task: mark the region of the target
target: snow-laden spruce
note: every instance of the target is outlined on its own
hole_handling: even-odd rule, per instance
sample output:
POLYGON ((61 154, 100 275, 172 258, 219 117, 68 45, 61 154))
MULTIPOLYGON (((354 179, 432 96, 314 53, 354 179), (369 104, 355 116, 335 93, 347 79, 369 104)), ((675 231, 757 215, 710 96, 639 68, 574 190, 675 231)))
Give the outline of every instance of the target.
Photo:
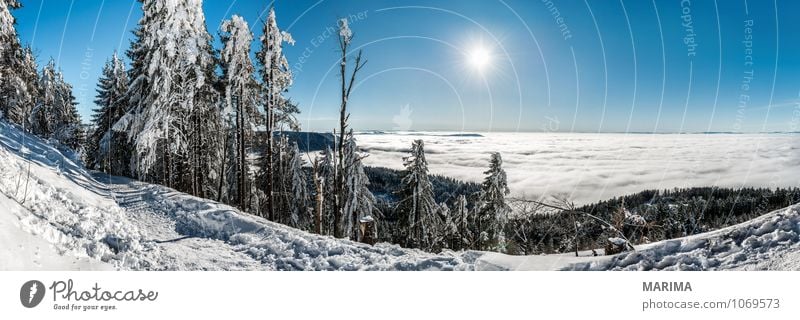
POLYGON ((227 203, 234 203, 241 209, 247 211, 251 206, 254 177, 250 169, 247 156, 255 134, 253 129, 262 122, 260 113, 258 112, 259 96, 258 84, 254 78, 255 68, 250 58, 251 46, 253 38, 246 20, 235 14, 230 20, 223 22, 221 35, 223 46, 221 53, 221 67, 223 72, 224 94, 224 107, 222 114, 225 131, 222 166, 221 171, 224 177, 220 182, 218 198, 227 203))
POLYGON ((51 139, 67 146, 75 150, 79 149, 83 140, 83 132, 79 115, 76 107, 77 103, 72 91, 72 86, 65 81, 62 72, 56 69, 55 61, 51 59, 41 72, 39 87, 41 91, 40 97, 31 112, 30 121, 32 132, 46 139, 51 139))
POLYGON ((502 165, 502 158, 500 153, 492 153, 490 159, 490 164, 489 169, 485 172, 486 176, 483 181, 475 218, 472 224, 477 243, 476 248, 480 250, 498 250, 502 251, 503 241, 502 228, 511 210, 505 200, 505 196, 510 193, 507 183, 507 177, 502 165))
POLYGON ((368 189, 369 179, 365 173, 362 159, 367 156, 359 153, 352 129, 346 137, 344 144, 344 149, 345 159, 343 165, 345 181, 344 179, 343 216, 343 230, 345 238, 361 241, 364 235, 361 230, 360 226, 360 222, 365 219, 370 221, 374 221, 381 218, 375 208, 375 198, 371 191, 368 189))
POLYGON ((94 114, 92 120, 94 129, 88 137, 86 152, 86 164, 89 168, 108 173, 119 175, 128 174, 128 153, 126 139, 124 133, 119 133, 112 130, 113 125, 125 114, 127 106, 125 98, 128 90, 128 78, 124 62, 119 58, 115 52, 105 64, 97 86, 97 94, 94 102, 98 108, 93 110, 94 114))
POLYGON ((17 67, 20 63, 19 55, 20 51, 19 39, 15 27, 15 19, 11 13, 11 10, 21 7, 17 0, 0 0, 0 98, 0 117, 4 117, 18 121, 17 116, 21 113, 17 86, 22 82, 20 76, 17 72, 17 67))
POLYGON ((435 232, 439 222, 436 213, 438 206, 434 199, 432 186, 428 176, 429 172, 424 150, 424 142, 420 140, 415 140, 412 145, 410 156, 404 158, 405 169, 402 180, 402 187, 399 193, 400 201, 396 210, 400 215, 400 219, 402 224, 396 232, 400 233, 398 237, 406 246, 416 248, 429 248, 435 245, 435 232))
POLYGON ((216 66, 210 36, 206 29, 201 0, 154 0, 143 2, 143 16, 135 33, 137 37, 128 53, 132 61, 131 80, 128 97, 130 105, 128 114, 115 126, 115 130, 125 130, 134 147, 132 170, 139 178, 186 190, 196 195, 207 196, 217 190, 206 180, 218 178, 218 174, 210 177, 208 173, 217 172, 220 157, 216 147, 219 122, 219 113, 217 109, 217 94, 213 87, 216 66))
POLYGON ((266 146, 260 175, 262 178, 259 184, 263 186, 264 200, 260 210, 261 215, 271 220, 275 219, 276 212, 275 203, 275 180, 273 176, 275 169, 273 153, 276 153, 275 133, 281 126, 287 126, 291 129, 299 129, 298 124, 293 114, 300 112, 296 106, 282 94, 291 86, 293 78, 288 61, 282 52, 284 43, 293 45, 294 41, 290 34, 279 29, 274 8, 271 8, 263 27, 263 33, 260 39, 261 48, 256 54, 256 58, 260 66, 259 71, 262 88, 262 103, 264 107, 266 146))

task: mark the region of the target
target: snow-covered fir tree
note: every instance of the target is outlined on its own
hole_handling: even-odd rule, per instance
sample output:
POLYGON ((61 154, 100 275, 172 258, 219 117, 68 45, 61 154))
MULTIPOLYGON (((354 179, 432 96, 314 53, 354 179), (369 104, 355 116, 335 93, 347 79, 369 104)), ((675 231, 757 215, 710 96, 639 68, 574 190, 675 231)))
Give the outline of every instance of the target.
POLYGON ((410 156, 404 158, 405 171, 403 172, 402 185, 398 195, 400 200, 397 209, 400 221, 399 229, 401 241, 408 247, 427 248, 431 246, 429 229, 436 224, 436 211, 438 207, 435 201, 432 186, 428 176, 428 167, 424 151, 424 142, 420 140, 415 140, 412 145, 410 156))
POLYGON ((454 202, 451 212, 452 220, 456 227, 458 237, 457 242, 453 242, 451 249, 456 249, 469 248, 471 243, 471 234, 469 222, 471 219, 470 212, 468 205, 467 199, 465 195, 459 195, 454 202))
POLYGON ((12 73, 6 80, 0 79, 0 82, 6 81, 6 83, 14 86, 12 91, 4 91, 3 96, 7 98, 5 106, 7 107, 5 114, 9 121, 22 126, 26 130, 30 130, 29 116, 34 106, 39 95, 39 77, 37 64, 34 56, 33 51, 30 47, 24 47, 21 52, 21 59, 16 61, 12 73))
POLYGON ((227 196, 229 203, 235 204, 243 210, 248 210, 250 199, 253 178, 250 171, 247 157, 254 135, 254 128, 262 121, 257 108, 259 101, 259 88, 254 76, 255 69, 250 58, 251 45, 253 38, 246 21, 238 15, 234 15, 231 19, 223 23, 221 36, 224 48, 221 53, 221 66, 223 71, 224 99, 223 119, 226 125, 226 133, 228 141, 225 145, 225 161, 221 162, 224 167, 226 162, 231 164, 225 172, 227 183, 227 196))
POLYGON ((59 100, 57 100, 55 111, 55 125, 52 138, 60 143, 77 151, 79 151, 85 140, 85 134, 77 108, 77 102, 76 98, 73 94, 72 86, 66 82, 61 71, 57 72, 57 87, 59 100))
POLYGON ((361 241, 362 235, 360 229, 360 220, 365 219, 371 220, 377 226, 377 212, 375 208, 375 200, 374 196, 368 188, 369 180, 364 170, 362 162, 364 155, 360 154, 352 130, 345 137, 344 149, 345 159, 343 164, 344 168, 344 180, 345 184, 343 202, 343 224, 342 229, 344 232, 343 237, 349 238, 353 240, 361 241))
POLYGON ((46 139, 50 139, 73 149, 78 150, 82 143, 84 136, 79 115, 76 108, 77 102, 72 93, 72 87, 65 81, 61 72, 56 69, 55 63, 52 59, 42 71, 39 86, 41 90, 36 105, 31 112, 30 119, 32 132, 46 139))
POLYGON ((272 178, 273 192, 274 196, 272 206, 275 211, 272 221, 288 225, 291 223, 291 182, 289 174, 289 165, 288 157, 290 145, 287 137, 283 135, 278 135, 276 141, 274 148, 275 152, 272 154, 274 167, 273 168, 273 174, 269 176, 265 175, 261 179, 272 178))
POLYGON ((90 168, 109 173, 122 174, 127 171, 121 171, 127 163, 125 161, 126 145, 119 145, 115 143, 123 139, 115 139, 115 133, 111 127, 126 113, 126 96, 128 88, 128 80, 124 62, 114 53, 112 57, 104 66, 101 76, 98 81, 95 103, 97 108, 93 110, 94 114, 92 120, 94 129, 88 137, 86 156, 86 165, 90 168))
POLYGON ((201 0, 143 0, 143 16, 135 33, 137 37, 128 53, 132 60, 131 81, 128 98, 131 105, 128 114, 117 124, 126 129, 135 149, 132 159, 132 170, 140 179, 160 183, 196 195, 203 196, 213 192, 213 184, 206 181, 209 176, 219 178, 219 173, 213 174, 219 167, 220 155, 217 148, 220 121, 218 96, 213 87, 216 80, 214 70, 216 66, 211 44, 211 38, 206 29, 201 0))
POLYGON ((20 8, 21 4, 16 0, 0 0, 0 61, 4 61, 16 53, 15 51, 19 49, 19 41, 15 27, 16 20, 11 13, 11 10, 20 8))
POLYGON ((452 210, 444 203, 442 203, 438 211, 442 224, 440 230, 441 247, 456 250, 460 248, 460 236, 457 218, 452 210))
POLYGON ((505 197, 510 192, 507 183, 507 177, 502 165, 502 158, 500 153, 492 153, 490 160, 490 167, 485 173, 487 177, 483 180, 477 211, 475 215, 473 223, 474 233, 476 237, 476 248, 480 250, 502 250, 503 241, 502 227, 511 209, 506 202, 505 197))
POLYGON ((54 130, 55 122, 54 115, 59 93, 57 87, 55 61, 51 59, 48 63, 42 70, 39 79, 40 94, 36 104, 30 115, 31 131, 35 134, 44 137, 49 137, 54 130))
POLYGON ((347 233, 351 233, 347 230, 343 230, 344 225, 341 221, 348 219, 344 211, 346 191, 346 166, 342 165, 345 161, 345 147, 346 135, 348 132, 348 123, 350 115, 348 109, 349 97, 352 91, 356 76, 363 67, 366 61, 362 61, 362 52, 360 49, 355 59, 355 64, 349 76, 348 75, 348 63, 349 47, 351 46, 353 38, 353 33, 349 26, 348 19, 344 18, 338 21, 339 31, 338 36, 339 52, 341 56, 339 73, 341 88, 341 99, 339 113, 339 128, 336 148, 339 166, 334 178, 334 188, 335 196, 334 198, 335 224, 334 236, 339 237, 343 237, 347 233))
POLYGON ((13 123, 23 125, 23 118, 25 114, 25 108, 30 108, 29 102, 25 97, 25 83, 19 69, 23 64, 23 54, 15 27, 15 19, 10 11, 21 7, 20 3, 15 0, 0 0, 0 115, 8 119, 13 123))
POLYGON ((263 34, 260 39, 261 48, 256 55, 260 67, 259 72, 262 83, 262 90, 265 115, 266 146, 261 171, 263 192, 266 198, 262 202, 261 212, 270 220, 275 219, 275 187, 272 183, 276 180, 273 176, 275 169, 273 153, 275 153, 275 142, 274 133, 280 125, 288 122, 296 127, 296 122, 293 123, 292 113, 297 113, 297 108, 282 94, 292 85, 292 74, 288 61, 282 52, 284 43, 293 45, 294 41, 289 33, 280 30, 278 26, 274 8, 271 8, 263 27, 263 34))
POLYGON ((288 144, 288 150, 284 153, 283 168, 285 194, 288 201, 288 210, 289 214, 288 225, 303 230, 310 230, 312 222, 312 212, 308 195, 309 195, 307 188, 308 181, 304 169, 305 162, 297 144, 295 142, 288 144))
POLYGON ((328 235, 334 235, 335 211, 335 190, 334 183, 335 175, 337 170, 336 165, 336 156, 331 148, 326 148, 317 160, 318 166, 318 176, 320 187, 316 192, 321 192, 321 194, 317 194, 317 199, 322 202, 321 204, 321 234, 328 235))

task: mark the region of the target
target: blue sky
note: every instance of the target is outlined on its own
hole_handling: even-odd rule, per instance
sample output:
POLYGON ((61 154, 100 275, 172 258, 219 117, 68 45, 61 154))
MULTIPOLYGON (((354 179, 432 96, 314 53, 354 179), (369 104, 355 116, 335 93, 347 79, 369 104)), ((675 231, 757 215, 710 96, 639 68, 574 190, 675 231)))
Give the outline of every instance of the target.
MULTIPOLYGON (((800 19, 795 18, 800 6, 797 1, 690 1, 670 0, 643 1, 453 0, 358 1, 354 0, 275 0, 279 26, 292 33, 297 43, 285 51, 297 77, 288 95, 301 105, 300 119, 306 130, 328 130, 335 127, 338 105, 337 76, 331 68, 337 64, 336 41, 325 31, 341 17, 351 17, 356 47, 362 47, 368 60, 351 99, 352 125, 359 130, 538 131, 613 132, 782 131, 797 130, 799 108, 795 103, 800 92, 800 19), (490 63, 481 69, 468 62, 478 47, 489 53, 490 63), (745 29, 752 19, 752 34, 745 29), (752 46, 744 42, 751 35, 752 46)), ((86 120, 90 114, 96 81, 105 60, 116 50, 124 51, 128 47, 132 30, 141 14, 139 2, 114 0, 22 0, 24 7, 14 12, 22 41, 33 45, 42 64, 51 57, 57 59, 80 102, 79 109, 86 120)), ((206 0, 204 6, 210 33, 216 38, 221 21, 236 13, 245 17, 258 37, 268 1, 240 0, 236 1, 206 0)))

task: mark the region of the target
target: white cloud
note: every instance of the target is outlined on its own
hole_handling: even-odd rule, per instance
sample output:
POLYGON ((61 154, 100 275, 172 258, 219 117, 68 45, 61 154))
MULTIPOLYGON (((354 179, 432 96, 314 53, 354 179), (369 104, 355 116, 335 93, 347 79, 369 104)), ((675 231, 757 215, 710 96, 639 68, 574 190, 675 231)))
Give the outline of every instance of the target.
POLYGON ((647 189, 702 186, 736 187, 740 186, 787 187, 800 185, 800 140, 796 135, 776 134, 682 134, 628 134, 532 133, 488 133, 481 137, 422 134, 366 134, 357 136, 359 146, 371 154, 365 161, 367 165, 402 169, 402 160, 414 139, 423 139, 426 144, 426 154, 431 172, 465 180, 478 182, 483 178, 490 152, 502 152, 512 194, 533 198, 566 193, 576 203, 592 202, 647 189))

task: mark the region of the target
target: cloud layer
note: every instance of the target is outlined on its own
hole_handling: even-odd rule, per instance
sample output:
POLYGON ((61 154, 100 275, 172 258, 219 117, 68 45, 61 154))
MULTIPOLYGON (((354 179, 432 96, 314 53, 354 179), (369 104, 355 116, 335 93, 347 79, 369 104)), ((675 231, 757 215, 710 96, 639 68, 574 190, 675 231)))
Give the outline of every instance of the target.
POLYGON ((767 187, 785 187, 800 186, 800 140, 796 135, 782 134, 597 134, 567 133, 488 133, 481 137, 469 137, 417 133, 411 134, 363 134, 357 136, 359 146, 370 154, 364 161, 368 165, 400 169, 414 139, 424 139, 426 146, 426 154, 431 172, 469 181, 481 181, 491 152, 502 152, 511 190, 514 195, 535 198, 564 194, 577 203, 586 203, 649 189, 704 186, 739 187, 744 186, 767 187))

